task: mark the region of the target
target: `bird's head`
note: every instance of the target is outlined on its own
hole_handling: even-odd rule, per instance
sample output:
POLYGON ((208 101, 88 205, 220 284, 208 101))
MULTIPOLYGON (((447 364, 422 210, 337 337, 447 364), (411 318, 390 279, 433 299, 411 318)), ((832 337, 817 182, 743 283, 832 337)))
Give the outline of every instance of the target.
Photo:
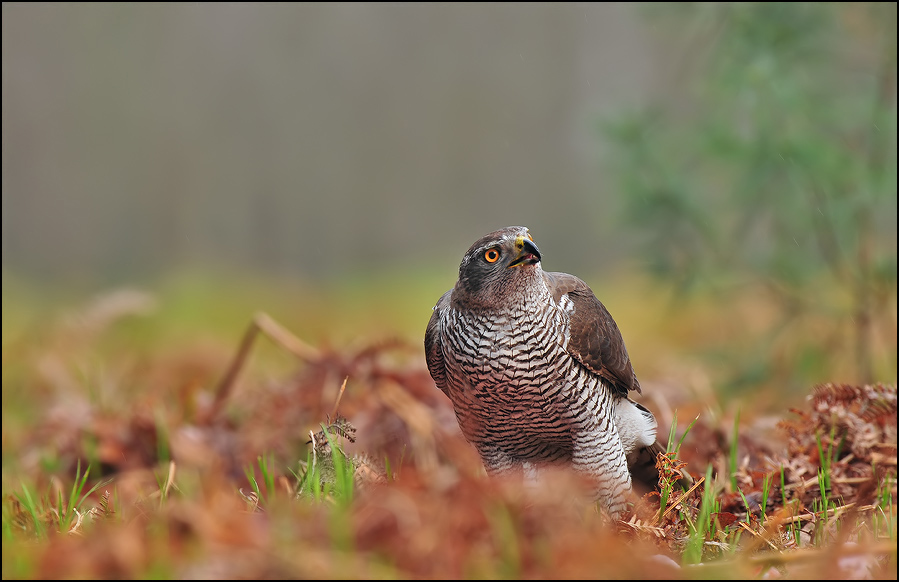
POLYGON ((507 298, 516 296, 515 291, 526 289, 537 281, 542 281, 540 260, 541 255, 527 228, 516 226, 501 229, 486 235, 474 243, 463 257, 459 271, 459 278, 454 291, 454 300, 463 302, 470 307, 500 307, 507 298))

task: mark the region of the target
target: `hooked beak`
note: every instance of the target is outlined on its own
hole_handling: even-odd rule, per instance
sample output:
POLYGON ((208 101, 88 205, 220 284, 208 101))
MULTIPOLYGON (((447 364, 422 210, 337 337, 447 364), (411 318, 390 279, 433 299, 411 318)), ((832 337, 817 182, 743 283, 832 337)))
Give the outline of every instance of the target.
POLYGON ((516 241, 516 247, 519 251, 517 256, 508 266, 509 268, 528 264, 535 264, 541 261, 541 255, 539 250, 535 244, 530 239, 522 237, 518 237, 516 241))

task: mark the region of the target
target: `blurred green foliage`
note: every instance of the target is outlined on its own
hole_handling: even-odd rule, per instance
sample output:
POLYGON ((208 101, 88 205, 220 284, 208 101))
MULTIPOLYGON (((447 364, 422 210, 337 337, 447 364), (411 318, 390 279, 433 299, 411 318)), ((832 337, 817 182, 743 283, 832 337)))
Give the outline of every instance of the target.
POLYGON ((644 266, 664 281, 677 281, 682 297, 702 290, 714 292, 718 301, 755 288, 778 307, 766 330, 755 337, 752 351, 737 345, 718 348, 733 365, 728 387, 751 386, 771 377, 776 340, 797 322, 817 318, 828 321, 836 339, 811 334, 793 357, 797 375, 810 366, 827 370, 835 352, 851 354, 856 377, 833 380, 864 381, 895 378, 896 205, 896 3, 711 3, 703 4, 654 5, 647 10, 661 30, 693 31, 693 43, 684 51, 684 68, 673 72, 683 83, 685 95, 660 95, 650 107, 618 118, 603 129, 614 145, 613 162, 625 196, 625 221, 642 236, 644 266), (893 346, 884 357, 882 345, 893 346))

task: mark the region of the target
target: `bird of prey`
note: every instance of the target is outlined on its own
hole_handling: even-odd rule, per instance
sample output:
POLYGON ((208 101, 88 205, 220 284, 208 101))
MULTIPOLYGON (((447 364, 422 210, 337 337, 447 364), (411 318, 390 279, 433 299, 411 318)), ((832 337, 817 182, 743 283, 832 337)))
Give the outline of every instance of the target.
POLYGON ((462 434, 477 450, 489 474, 518 471, 534 477, 545 464, 565 464, 590 477, 593 497, 610 516, 618 520, 626 509, 632 481, 629 466, 648 450, 655 461, 657 423, 651 412, 629 398, 630 391, 641 391, 621 334, 611 315, 585 282, 570 274, 543 271, 540 252, 526 227, 507 227, 485 235, 476 241, 463 256, 456 285, 439 299, 428 323, 424 340, 428 369, 437 386, 451 399, 462 434))

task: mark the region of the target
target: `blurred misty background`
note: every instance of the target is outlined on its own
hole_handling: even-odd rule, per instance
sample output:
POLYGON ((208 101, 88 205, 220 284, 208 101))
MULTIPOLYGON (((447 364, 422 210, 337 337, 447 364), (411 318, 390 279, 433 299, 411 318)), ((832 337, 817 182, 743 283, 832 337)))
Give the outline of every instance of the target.
POLYGON ((598 166, 598 118, 671 91, 665 46, 650 36, 634 7, 620 4, 321 4, 185 4, 61 5, 3 4, 3 266, 47 277, 82 275, 119 278, 189 264, 226 263, 313 278, 358 269, 459 259, 470 243, 488 231, 519 222, 531 227, 555 263, 583 269, 620 256, 610 217, 618 197, 598 166))
POLYGON ((408 311, 408 327, 420 336, 434 301, 454 282, 459 260, 470 243, 490 230, 517 223, 530 227, 548 269, 572 272, 587 280, 616 315, 636 361, 652 374, 657 349, 682 349, 728 370, 718 378, 732 386, 753 386, 779 377, 788 387, 831 379, 896 381, 896 9, 894 3, 641 5, 621 3, 557 4, 3 4, 2 211, 4 318, 15 309, 7 295, 11 285, 103 287, 152 281, 175 272, 214 270, 299 281, 310 288, 351 277, 363 303, 365 276, 426 281, 389 292, 408 311))

